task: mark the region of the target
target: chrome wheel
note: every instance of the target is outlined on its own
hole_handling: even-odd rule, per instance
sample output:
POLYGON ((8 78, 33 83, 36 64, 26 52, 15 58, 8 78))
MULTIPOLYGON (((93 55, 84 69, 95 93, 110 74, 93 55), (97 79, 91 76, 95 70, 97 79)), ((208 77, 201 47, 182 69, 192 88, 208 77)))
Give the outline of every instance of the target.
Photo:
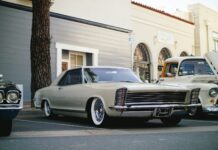
POLYGON ((45 117, 51 117, 52 113, 51 109, 48 102, 46 100, 44 103, 44 113, 45 117))
POLYGON ((93 100, 91 106, 91 115, 92 123, 93 121, 94 125, 99 126, 101 126, 103 123, 105 119, 105 114, 106 116, 103 103, 100 99, 97 98, 93 100))

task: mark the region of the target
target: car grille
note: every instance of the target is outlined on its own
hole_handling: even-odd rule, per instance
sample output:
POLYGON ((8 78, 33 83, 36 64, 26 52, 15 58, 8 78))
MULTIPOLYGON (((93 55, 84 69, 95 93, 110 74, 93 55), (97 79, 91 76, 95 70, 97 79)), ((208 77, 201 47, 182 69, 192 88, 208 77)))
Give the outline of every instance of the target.
POLYGON ((128 92, 126 98, 126 104, 135 103, 162 103, 160 102, 169 103, 183 103, 185 102, 186 92, 128 92))

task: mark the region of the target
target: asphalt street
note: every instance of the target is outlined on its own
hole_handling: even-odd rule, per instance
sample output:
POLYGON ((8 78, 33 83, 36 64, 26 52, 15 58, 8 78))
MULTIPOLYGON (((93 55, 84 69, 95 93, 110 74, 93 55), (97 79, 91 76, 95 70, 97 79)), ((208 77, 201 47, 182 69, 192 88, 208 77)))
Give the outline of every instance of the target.
POLYGON ((166 127, 158 120, 152 120, 148 122, 140 122, 135 120, 125 119, 114 119, 112 124, 109 125, 105 128, 97 128, 93 126, 85 119, 59 116, 52 119, 45 119, 40 111, 36 110, 26 109, 21 112, 13 122, 13 130, 10 137, 0 137, 0 150, 25 150, 29 149, 34 150, 104 150, 151 150, 149 149, 156 150, 218 150, 218 116, 212 116, 204 118, 192 119, 184 119, 178 126, 172 127, 166 127))

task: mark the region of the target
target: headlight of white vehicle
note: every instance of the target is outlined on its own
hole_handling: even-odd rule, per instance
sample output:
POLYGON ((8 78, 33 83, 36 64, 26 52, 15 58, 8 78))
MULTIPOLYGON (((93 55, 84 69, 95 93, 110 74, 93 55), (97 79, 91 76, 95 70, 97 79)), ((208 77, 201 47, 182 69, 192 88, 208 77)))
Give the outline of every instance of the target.
POLYGON ((13 92, 8 92, 7 95, 7 102, 10 103, 18 103, 19 99, 19 93, 15 91, 11 91, 13 92))
POLYGON ((0 91, 0 103, 3 103, 4 99, 4 95, 3 92, 0 91))
POLYGON ((214 97, 216 97, 218 94, 218 88, 211 88, 209 91, 209 96, 214 97))

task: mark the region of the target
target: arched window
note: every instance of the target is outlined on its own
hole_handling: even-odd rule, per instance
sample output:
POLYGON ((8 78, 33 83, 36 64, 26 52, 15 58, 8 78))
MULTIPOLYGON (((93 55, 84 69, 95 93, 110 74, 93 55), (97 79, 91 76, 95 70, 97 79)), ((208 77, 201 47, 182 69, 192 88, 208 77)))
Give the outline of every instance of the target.
POLYGON ((179 55, 182 57, 188 56, 188 53, 184 51, 179 55))
POLYGON ((140 77, 140 79, 144 81, 147 80, 150 82, 150 57, 147 46, 143 43, 139 43, 136 47, 135 49, 134 56, 134 64, 133 69, 136 74, 140 77))

